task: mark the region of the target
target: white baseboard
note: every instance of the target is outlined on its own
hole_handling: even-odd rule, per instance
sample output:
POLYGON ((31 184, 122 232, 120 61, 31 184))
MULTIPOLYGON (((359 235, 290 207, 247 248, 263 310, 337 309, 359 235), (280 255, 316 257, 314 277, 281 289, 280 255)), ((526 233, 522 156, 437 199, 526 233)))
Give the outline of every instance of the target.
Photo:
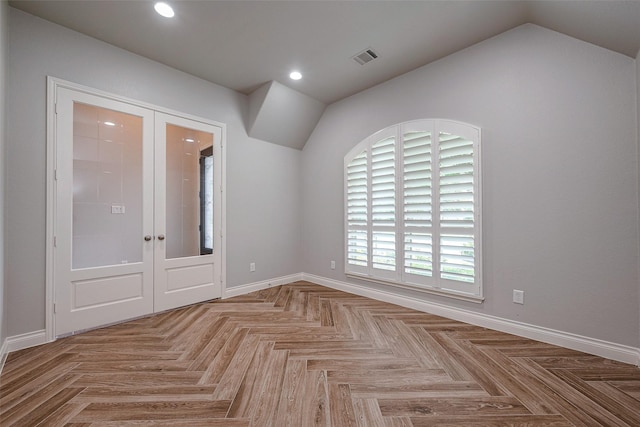
MULTIPOLYGON (((229 298, 269 288, 302 280, 350 293, 445 317, 467 323, 579 351, 622 362, 640 366, 640 348, 623 345, 561 331, 551 329, 452 307, 438 303, 426 301, 336 280, 305 273, 295 274, 234 287, 228 288, 224 291, 223 299, 229 298)), ((41 330, 6 338, 0 349, 0 374, 8 353, 42 344, 47 342, 45 330, 41 330)))
POLYGON ((583 352, 622 362, 640 366, 640 348, 623 345, 561 331, 551 329, 452 307, 396 294, 310 274, 302 273, 302 279, 314 283, 335 289, 387 302, 479 326, 583 352))
POLYGON ((1 373, 9 353, 12 352, 47 343, 46 334, 45 329, 13 336, 7 337, 0 348, 0 375, 1 373))
POLYGON ((298 273, 296 274, 290 275, 258 282, 227 288, 224 293, 223 297, 224 299, 232 297, 238 296, 272 287, 286 284, 302 280, 303 273, 298 273))
POLYGON ((4 366, 8 355, 7 345, 8 347, 7 340, 8 339, 5 339, 0 347, 0 374, 1 376, 2 372, 4 366))
POLYGON ((26 333, 10 337, 7 338, 7 351, 8 353, 28 348, 47 343, 46 334, 46 330, 40 330, 32 332, 26 333))

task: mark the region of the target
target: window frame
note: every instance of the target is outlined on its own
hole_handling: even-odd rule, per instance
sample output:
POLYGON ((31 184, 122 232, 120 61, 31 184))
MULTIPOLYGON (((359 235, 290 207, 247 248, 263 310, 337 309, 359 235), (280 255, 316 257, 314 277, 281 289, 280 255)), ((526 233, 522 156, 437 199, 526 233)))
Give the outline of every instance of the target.
POLYGON ((409 289, 479 303, 483 301, 482 250, 482 191, 481 128, 466 123, 445 119, 420 119, 396 124, 385 128, 367 137, 350 150, 344 158, 344 204, 343 208, 344 222, 344 259, 345 273, 347 277, 409 289), (404 137, 406 133, 417 131, 430 132, 431 144, 431 224, 430 231, 432 252, 432 276, 423 276, 406 272, 405 263, 404 172, 404 137), (472 142, 473 182, 473 227, 465 229, 442 226, 440 218, 440 190, 439 186, 440 144, 440 131, 459 136, 472 142), (395 239, 395 271, 390 271, 375 269, 372 264, 373 233, 372 216, 372 146, 389 137, 395 138, 394 160, 395 168, 395 223, 394 227, 395 239), (441 243, 440 238, 442 234, 473 237, 473 264, 474 269, 473 282, 464 282, 441 277, 440 249, 441 243), (366 151, 366 225, 349 226, 349 167, 351 162, 366 151), (367 266, 349 264, 349 236, 354 230, 366 231, 367 253, 367 266), (472 234, 466 231, 472 230, 472 234))

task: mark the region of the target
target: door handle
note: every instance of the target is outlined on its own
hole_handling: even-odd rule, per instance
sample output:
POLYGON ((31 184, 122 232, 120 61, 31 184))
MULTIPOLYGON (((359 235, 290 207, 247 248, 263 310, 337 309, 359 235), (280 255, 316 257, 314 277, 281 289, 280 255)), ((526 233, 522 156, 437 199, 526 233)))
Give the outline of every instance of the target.
POLYGON ((163 241, 165 238, 166 237, 162 234, 161 234, 157 236, 158 240, 163 241))
POLYGON ((150 235, 146 235, 145 237, 144 235, 144 240, 146 241, 150 241, 152 240, 152 236, 150 235))

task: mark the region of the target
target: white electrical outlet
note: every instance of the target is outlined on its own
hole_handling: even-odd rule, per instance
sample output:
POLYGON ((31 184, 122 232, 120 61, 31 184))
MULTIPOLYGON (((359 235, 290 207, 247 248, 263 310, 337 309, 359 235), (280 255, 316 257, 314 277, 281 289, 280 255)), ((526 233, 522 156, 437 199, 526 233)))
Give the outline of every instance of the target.
POLYGON ((524 291, 520 290, 513 290, 513 302, 519 304, 524 304, 524 291))
POLYGON ((335 270, 336 266, 336 264, 334 260, 332 260, 330 264, 330 268, 333 270, 335 270))
POLYGON ((255 272, 256 270, 256 266, 255 262, 251 262, 250 265, 250 272, 255 272))

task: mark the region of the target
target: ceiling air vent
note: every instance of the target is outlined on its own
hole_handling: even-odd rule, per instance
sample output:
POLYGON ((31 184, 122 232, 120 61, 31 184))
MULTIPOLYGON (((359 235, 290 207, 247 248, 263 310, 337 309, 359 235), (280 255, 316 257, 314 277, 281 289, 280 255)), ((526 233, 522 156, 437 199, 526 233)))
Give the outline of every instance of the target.
POLYGON ((361 65, 363 65, 372 61, 377 58, 378 58, 378 56, 374 51, 370 49, 366 49, 352 57, 355 61, 361 65))

